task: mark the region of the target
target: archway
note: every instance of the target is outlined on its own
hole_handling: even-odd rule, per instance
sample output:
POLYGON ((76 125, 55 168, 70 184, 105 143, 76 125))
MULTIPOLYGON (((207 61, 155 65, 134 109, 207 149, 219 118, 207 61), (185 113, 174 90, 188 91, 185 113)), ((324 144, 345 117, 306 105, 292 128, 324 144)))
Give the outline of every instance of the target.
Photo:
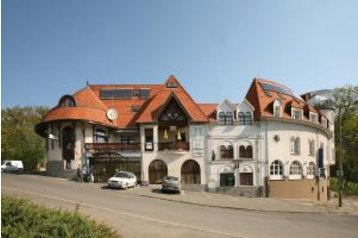
POLYGON ((184 162, 181 169, 181 179, 183 184, 200 184, 201 182, 200 170, 200 166, 196 161, 192 160, 188 160, 184 162))
POLYGON ((163 177, 167 176, 168 171, 167 166, 165 162, 161 160, 155 160, 151 162, 149 166, 149 183, 152 184, 158 184, 162 183, 162 181, 163 177))

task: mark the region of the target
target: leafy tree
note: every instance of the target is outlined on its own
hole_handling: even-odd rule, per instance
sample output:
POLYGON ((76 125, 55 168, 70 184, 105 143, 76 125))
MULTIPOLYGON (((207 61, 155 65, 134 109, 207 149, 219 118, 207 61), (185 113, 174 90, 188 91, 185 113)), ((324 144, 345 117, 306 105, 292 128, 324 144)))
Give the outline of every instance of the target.
POLYGON ((45 147, 43 138, 37 135, 34 130, 34 126, 41 121, 42 118, 47 111, 47 108, 43 107, 23 107, 15 106, 17 107, 2 109, 1 112, 1 137, 2 135, 1 144, 1 152, 2 160, 22 160, 24 164, 24 169, 30 172, 35 170, 38 163, 43 162, 45 157, 45 147))
POLYGON ((345 180, 347 184, 350 181, 358 182, 358 86, 349 86, 342 88, 338 88, 334 90, 334 101, 336 109, 335 132, 335 140, 337 156, 336 165, 333 166, 332 170, 332 175, 335 175, 336 170, 339 168, 339 157, 340 149, 342 149, 342 158, 345 180), (340 120, 341 118, 342 132, 342 148, 339 148, 339 128, 340 120))

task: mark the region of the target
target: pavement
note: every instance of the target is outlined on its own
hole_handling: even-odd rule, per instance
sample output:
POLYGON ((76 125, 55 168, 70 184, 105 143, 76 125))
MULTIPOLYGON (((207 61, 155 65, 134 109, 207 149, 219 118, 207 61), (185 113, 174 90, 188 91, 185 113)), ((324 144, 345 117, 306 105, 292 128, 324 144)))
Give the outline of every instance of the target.
MULTIPOLYGON (((322 202, 303 199, 290 199, 268 198, 262 198, 242 197, 223 194, 209 193, 202 191, 184 191, 180 194, 170 194, 160 192, 161 185, 151 185, 149 186, 139 186, 133 189, 129 189, 126 192, 144 197, 170 201, 202 206, 214 207, 249 211, 272 212, 301 213, 345 214, 358 216, 358 197, 348 197, 343 199, 343 207, 338 207, 338 199, 336 196, 327 202, 322 202)), ((105 187, 106 184, 91 184, 94 186, 105 187)))

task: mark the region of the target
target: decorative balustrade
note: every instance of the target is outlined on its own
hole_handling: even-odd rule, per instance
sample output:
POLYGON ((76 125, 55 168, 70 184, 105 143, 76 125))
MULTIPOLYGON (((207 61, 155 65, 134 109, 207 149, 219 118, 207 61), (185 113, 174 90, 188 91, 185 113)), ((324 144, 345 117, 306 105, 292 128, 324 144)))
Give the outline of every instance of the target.
POLYGON ((85 148, 86 150, 101 151, 139 151, 140 149, 140 143, 85 143, 85 148))

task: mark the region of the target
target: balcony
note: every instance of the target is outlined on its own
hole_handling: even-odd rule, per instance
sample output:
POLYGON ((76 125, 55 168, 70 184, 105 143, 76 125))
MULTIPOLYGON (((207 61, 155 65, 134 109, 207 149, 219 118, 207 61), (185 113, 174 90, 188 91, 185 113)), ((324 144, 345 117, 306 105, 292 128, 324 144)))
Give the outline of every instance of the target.
POLYGON ((158 150, 162 151, 163 150, 182 150, 189 151, 190 147, 188 142, 161 142, 163 143, 158 143, 158 150))
POLYGON ((140 151, 140 143, 85 143, 85 148, 86 150, 101 151, 140 151))

